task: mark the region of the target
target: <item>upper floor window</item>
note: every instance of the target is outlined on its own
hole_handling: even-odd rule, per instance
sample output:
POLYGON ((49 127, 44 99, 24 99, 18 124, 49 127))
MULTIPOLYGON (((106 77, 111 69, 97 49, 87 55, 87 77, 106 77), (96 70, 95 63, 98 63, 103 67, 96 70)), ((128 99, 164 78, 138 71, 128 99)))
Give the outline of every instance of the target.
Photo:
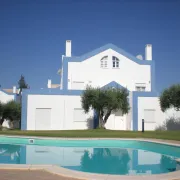
POLYGON ((146 91, 146 84, 144 83, 136 83, 135 86, 135 91, 146 91))
POLYGON ((107 66, 108 56, 104 56, 101 60, 101 68, 107 68, 107 66))
POLYGON ((145 91, 147 89, 145 87, 141 86, 136 86, 136 91, 145 91))
POLYGON ((117 57, 113 56, 112 58, 113 68, 119 68, 119 59, 117 57))

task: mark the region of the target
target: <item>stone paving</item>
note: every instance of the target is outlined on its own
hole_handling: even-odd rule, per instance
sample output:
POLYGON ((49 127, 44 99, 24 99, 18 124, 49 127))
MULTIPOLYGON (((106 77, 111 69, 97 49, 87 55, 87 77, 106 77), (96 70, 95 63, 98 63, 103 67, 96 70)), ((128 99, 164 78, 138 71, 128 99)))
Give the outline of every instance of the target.
POLYGON ((4 170, 0 169, 0 180, 79 180, 81 179, 77 179, 65 177, 49 173, 45 171, 41 170, 4 170))

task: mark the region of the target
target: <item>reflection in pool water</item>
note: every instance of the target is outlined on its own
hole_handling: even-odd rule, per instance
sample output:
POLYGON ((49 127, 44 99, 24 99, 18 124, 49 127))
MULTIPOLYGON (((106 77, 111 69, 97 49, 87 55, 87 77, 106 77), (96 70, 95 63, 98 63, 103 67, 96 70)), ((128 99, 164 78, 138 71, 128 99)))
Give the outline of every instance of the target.
POLYGON ((180 165, 176 162, 174 157, 170 156, 163 155, 158 153, 148 151, 131 149, 115 148, 100 148, 68 147, 41 146, 31 145, 25 145, 27 146, 18 145, 0 144, 0 163, 17 164, 52 164, 61 166, 69 169, 93 173, 114 174, 157 174, 170 172, 174 171, 179 170, 180 165))

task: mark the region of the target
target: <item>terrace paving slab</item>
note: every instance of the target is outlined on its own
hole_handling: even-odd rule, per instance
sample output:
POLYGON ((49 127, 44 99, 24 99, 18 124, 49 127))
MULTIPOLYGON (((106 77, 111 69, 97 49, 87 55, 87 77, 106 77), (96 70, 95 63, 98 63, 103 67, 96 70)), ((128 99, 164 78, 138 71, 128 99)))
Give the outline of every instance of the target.
POLYGON ((36 180, 80 180, 78 179, 67 177, 60 176, 58 175, 52 174, 43 170, 8 170, 0 169, 0 180, 33 180, 31 179, 36 180))

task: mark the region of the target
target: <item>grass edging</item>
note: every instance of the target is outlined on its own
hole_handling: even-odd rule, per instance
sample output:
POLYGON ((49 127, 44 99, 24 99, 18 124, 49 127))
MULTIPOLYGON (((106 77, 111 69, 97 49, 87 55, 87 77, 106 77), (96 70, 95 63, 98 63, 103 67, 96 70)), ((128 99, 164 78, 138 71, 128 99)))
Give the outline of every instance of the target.
POLYGON ((149 138, 158 139, 173 140, 180 141, 180 131, 146 131, 143 133, 139 131, 128 131, 110 130, 96 129, 94 130, 68 130, 48 131, 28 131, 12 130, 0 131, 0 135, 9 135, 28 136, 34 136, 49 137, 53 137, 72 138, 149 138))

